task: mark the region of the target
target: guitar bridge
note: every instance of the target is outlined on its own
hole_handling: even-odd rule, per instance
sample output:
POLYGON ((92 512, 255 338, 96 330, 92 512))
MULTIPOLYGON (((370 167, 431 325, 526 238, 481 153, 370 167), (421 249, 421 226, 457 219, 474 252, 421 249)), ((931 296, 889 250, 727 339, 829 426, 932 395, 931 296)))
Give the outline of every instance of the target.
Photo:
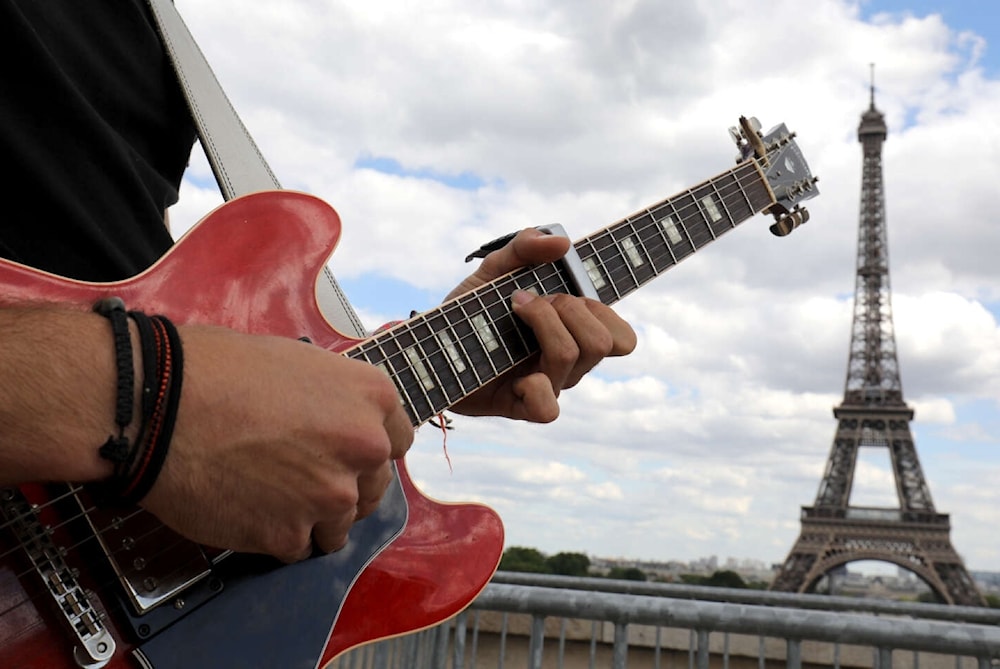
POLYGON ((87 593, 80 587, 75 574, 66 564, 63 551, 53 542, 50 530, 40 522, 35 509, 16 488, 1 488, 0 495, 3 516, 31 563, 33 569, 38 574, 66 624, 78 642, 74 647, 74 658, 78 666, 90 669, 98 669, 107 665, 116 651, 116 642, 102 622, 100 614, 96 611, 87 593))

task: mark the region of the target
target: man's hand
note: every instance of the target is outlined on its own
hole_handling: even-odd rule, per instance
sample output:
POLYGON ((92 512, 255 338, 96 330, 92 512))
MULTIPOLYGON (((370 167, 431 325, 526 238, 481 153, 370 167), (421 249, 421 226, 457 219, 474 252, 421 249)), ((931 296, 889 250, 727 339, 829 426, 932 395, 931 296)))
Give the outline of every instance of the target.
MULTIPOLYGON (((605 357, 626 355, 636 347, 636 336, 632 328, 609 307, 597 301, 563 294, 538 297, 519 290, 513 297, 513 312, 532 329, 540 345, 541 354, 490 383, 453 407, 456 412, 471 415, 495 415, 536 422, 550 422, 559 415, 558 397, 562 389, 570 388, 605 357)), ((562 257, 570 247, 569 239, 545 234, 533 229, 521 230, 505 247, 488 254, 477 270, 448 295, 449 299, 479 287, 519 267, 552 262, 562 257)))
POLYGON ((246 552, 266 553, 290 562, 308 557, 314 546, 326 553, 343 547, 352 524, 375 510, 391 480, 390 460, 403 457, 413 441, 413 429, 391 381, 376 367, 287 338, 243 335, 223 328, 191 326, 180 328, 185 358, 184 386, 169 455, 152 490, 141 503, 167 525, 188 538, 204 544, 246 552))

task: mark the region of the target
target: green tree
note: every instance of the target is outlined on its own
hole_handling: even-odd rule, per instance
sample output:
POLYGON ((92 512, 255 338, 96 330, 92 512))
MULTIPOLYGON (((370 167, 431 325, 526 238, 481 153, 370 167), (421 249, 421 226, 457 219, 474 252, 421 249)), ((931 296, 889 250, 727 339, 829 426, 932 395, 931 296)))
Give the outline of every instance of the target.
POLYGON ((512 546, 505 550, 500 562, 499 569, 507 571, 541 573, 552 573, 544 555, 538 550, 533 548, 512 546))
POLYGON ((717 570, 704 581, 704 585, 709 586, 735 588, 747 588, 747 584, 739 574, 731 570, 717 570))
POLYGON ((646 573, 635 567, 612 567, 606 576, 611 579, 615 579, 635 581, 646 581, 646 573))
POLYGON ((561 552, 549 557, 546 561, 550 569, 553 574, 572 576, 588 576, 590 565, 590 561, 588 556, 582 553, 572 552, 561 552))

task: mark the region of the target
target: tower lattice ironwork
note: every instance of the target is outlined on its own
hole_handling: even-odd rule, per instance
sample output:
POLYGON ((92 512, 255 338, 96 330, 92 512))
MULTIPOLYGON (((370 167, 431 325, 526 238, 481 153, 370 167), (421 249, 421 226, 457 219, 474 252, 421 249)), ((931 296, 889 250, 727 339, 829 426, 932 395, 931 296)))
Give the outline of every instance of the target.
POLYGON ((964 605, 986 605, 950 540, 950 516, 937 512, 921 468, 909 426, 915 412, 904 402, 893 328, 881 154, 888 130, 882 113, 875 108, 873 82, 870 107, 862 115, 857 136, 863 148, 863 161, 854 312, 844 397, 833 413, 838 422, 825 473, 813 505, 801 509, 801 532, 770 589, 801 593, 811 590, 823 576, 849 562, 860 560, 878 560, 897 564, 917 574, 946 603, 964 605), (887 448, 890 456, 899 504, 898 508, 859 507, 848 504, 858 455, 861 447, 887 448))

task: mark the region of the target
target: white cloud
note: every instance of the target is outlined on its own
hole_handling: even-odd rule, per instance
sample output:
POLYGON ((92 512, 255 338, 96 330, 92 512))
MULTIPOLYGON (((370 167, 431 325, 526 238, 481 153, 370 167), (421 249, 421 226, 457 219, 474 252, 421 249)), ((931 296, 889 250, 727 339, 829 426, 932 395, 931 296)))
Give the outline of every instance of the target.
MULTIPOLYGON (((735 151, 725 132, 741 114, 758 115, 766 128, 784 120, 793 131, 819 181, 821 196, 809 203, 812 221, 786 238, 772 238, 763 217, 756 217, 618 306, 640 335, 636 354, 603 363, 598 374, 564 395, 561 420, 545 426, 460 418, 447 438, 453 473, 441 457, 441 432, 424 427, 409 462, 418 480, 431 496, 488 502, 504 515, 510 544, 657 559, 731 555, 780 562, 798 533, 798 507, 813 501, 836 428, 830 409, 842 398, 853 306, 861 159, 855 128, 868 103, 868 63, 877 62, 877 104, 890 124, 883 159, 895 325, 904 392, 918 413, 913 428, 939 510, 952 514, 956 547, 974 568, 997 568, 1000 492, 995 487, 997 404, 1000 395, 999 228, 993 200, 1000 177, 1000 84, 980 67, 986 45, 974 34, 956 31, 937 16, 860 20, 858 3, 837 0, 746 2, 556 1, 545 3, 358 3, 306 0, 261 4, 177 2, 284 186, 315 193, 337 207, 346 228, 333 263, 341 277, 389 276, 442 295, 468 271, 463 255, 486 240, 527 225, 560 222, 577 238, 729 168, 735 151), (477 190, 454 189, 432 179, 389 175, 353 167, 365 157, 390 158, 408 169, 477 176, 485 185, 477 190)), ((191 224, 219 200, 188 182, 173 217, 180 228, 191 224)), ((864 466, 857 471, 859 486, 894 490, 888 472, 864 466)), ((359 305, 369 323, 393 318, 374 297, 359 305)), ((208 169, 196 157, 191 174, 208 180, 208 169)))

